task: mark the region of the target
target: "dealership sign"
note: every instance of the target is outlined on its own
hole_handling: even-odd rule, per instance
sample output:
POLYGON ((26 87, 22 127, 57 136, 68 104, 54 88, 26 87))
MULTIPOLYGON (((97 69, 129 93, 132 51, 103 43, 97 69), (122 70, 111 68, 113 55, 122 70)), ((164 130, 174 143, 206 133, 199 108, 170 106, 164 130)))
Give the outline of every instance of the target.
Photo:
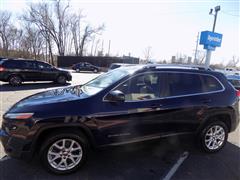
POLYGON ((209 50, 213 50, 211 51, 215 50, 215 47, 219 47, 221 46, 222 38, 222 34, 216 33, 209 31, 203 31, 202 33, 201 31, 200 44, 203 45, 204 45, 204 49, 209 50))

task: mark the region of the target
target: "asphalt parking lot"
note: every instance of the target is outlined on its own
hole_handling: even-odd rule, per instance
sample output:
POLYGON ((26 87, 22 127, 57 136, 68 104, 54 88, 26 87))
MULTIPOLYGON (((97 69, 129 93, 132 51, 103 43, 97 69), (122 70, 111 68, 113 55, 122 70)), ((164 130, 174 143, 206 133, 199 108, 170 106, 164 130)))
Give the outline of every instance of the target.
MULTIPOLYGON (((85 166, 80 170, 73 174, 65 176, 57 176, 50 174, 43 169, 37 159, 31 162, 26 162, 13 159, 6 157, 0 144, 0 180, 11 179, 98 179, 118 179, 162 179, 166 180, 171 179, 181 179, 185 180, 192 179, 211 180, 209 179, 240 180, 240 132, 239 127, 235 132, 230 134, 228 142, 223 150, 215 154, 206 154, 201 152, 195 145, 194 138, 190 137, 173 137, 145 143, 139 143, 118 147, 99 150, 91 152, 89 159, 85 166)), ((5 83, 0 83, 0 116, 13 104, 19 100, 27 96, 37 92, 43 91, 50 88, 56 88, 56 85, 51 83, 27 83, 19 87, 12 87, 5 83)), ((72 73, 73 77, 73 81, 69 85, 83 84, 99 75, 100 74, 80 73, 72 73)))

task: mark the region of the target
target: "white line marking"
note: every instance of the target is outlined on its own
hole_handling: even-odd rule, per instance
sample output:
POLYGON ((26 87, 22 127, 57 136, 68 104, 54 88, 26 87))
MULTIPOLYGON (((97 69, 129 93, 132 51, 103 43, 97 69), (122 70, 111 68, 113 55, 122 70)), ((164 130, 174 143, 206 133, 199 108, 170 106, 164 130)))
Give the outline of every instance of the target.
POLYGON ((4 157, 0 159, 0 163, 1 162, 11 159, 9 156, 4 156, 4 157))
POLYGON ((168 173, 163 179, 164 180, 170 180, 171 178, 175 173, 180 166, 188 156, 189 154, 186 150, 180 157, 178 160, 171 169, 168 173))

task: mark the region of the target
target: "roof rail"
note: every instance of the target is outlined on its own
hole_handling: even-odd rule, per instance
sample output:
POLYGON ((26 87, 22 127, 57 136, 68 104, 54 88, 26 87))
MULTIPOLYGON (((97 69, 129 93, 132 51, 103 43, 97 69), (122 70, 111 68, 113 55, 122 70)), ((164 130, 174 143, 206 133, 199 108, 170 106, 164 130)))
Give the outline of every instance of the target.
POLYGON ((213 71, 213 69, 209 67, 206 69, 205 66, 199 65, 190 65, 186 64, 188 65, 182 64, 150 64, 146 67, 149 68, 155 68, 160 67, 158 68, 165 67, 180 68, 196 69, 200 70, 204 70, 213 71))

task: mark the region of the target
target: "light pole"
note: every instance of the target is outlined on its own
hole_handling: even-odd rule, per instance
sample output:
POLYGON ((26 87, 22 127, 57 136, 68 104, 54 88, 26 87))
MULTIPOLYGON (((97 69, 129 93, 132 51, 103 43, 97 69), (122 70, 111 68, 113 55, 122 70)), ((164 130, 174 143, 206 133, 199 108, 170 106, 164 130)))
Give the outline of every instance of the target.
MULTIPOLYGON (((212 31, 213 33, 215 30, 216 23, 218 11, 220 11, 220 6, 216 6, 214 9, 215 10, 215 14, 214 15, 213 12, 213 8, 212 10, 211 8, 209 13, 211 16, 213 13, 214 16, 214 21, 212 31)), ((205 67, 207 69, 208 69, 210 64, 211 54, 212 51, 211 50, 207 50, 206 56, 205 67)))

